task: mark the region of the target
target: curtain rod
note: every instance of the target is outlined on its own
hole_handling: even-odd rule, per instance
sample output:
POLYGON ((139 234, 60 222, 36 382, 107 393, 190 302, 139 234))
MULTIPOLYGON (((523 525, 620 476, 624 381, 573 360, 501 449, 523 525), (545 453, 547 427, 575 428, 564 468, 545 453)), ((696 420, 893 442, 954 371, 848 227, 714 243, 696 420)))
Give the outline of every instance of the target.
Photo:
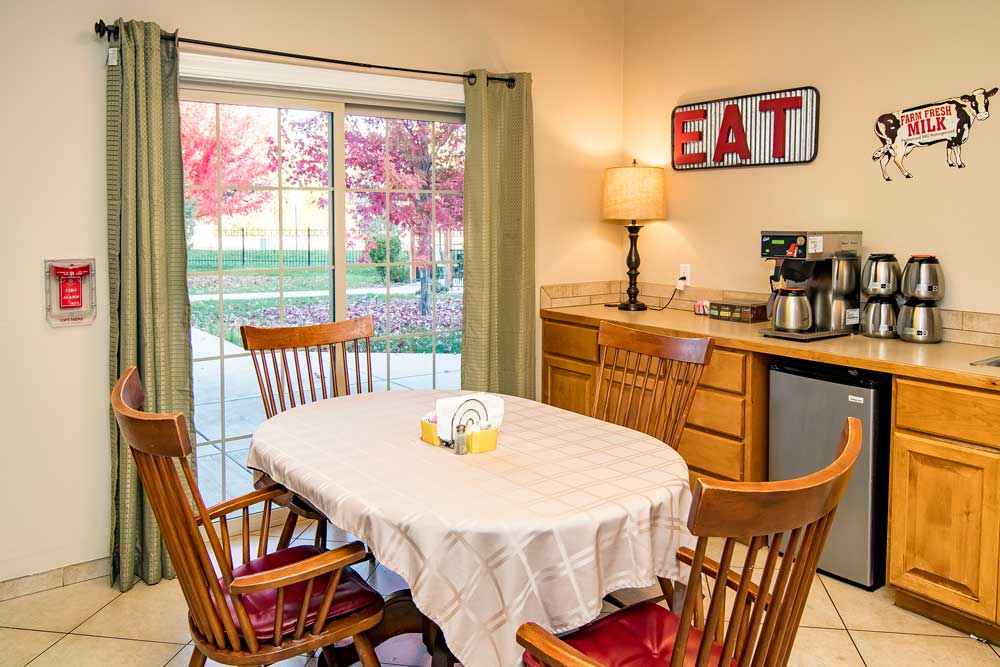
MULTIPOLYGON (((301 54, 201 40, 191 38, 177 37, 178 42, 183 43, 258 54, 361 68, 430 75, 434 76, 460 78, 468 81, 470 85, 475 84, 477 76, 473 73, 459 73, 390 66, 380 65, 301 54)), ((118 38, 119 27, 113 24, 109 25, 102 19, 94 23, 94 31, 99 37, 118 38)), ((487 81, 503 81, 508 88, 513 88, 515 84, 515 78, 489 76, 487 81)))

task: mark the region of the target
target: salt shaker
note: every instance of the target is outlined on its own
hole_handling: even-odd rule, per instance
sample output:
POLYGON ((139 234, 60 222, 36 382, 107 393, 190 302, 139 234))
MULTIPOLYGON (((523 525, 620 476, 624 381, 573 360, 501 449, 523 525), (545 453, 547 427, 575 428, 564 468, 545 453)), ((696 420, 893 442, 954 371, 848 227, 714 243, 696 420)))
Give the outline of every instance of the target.
POLYGON ((468 446, 466 432, 466 426, 463 424, 458 424, 455 429, 454 453, 460 455, 464 455, 468 453, 468 446))

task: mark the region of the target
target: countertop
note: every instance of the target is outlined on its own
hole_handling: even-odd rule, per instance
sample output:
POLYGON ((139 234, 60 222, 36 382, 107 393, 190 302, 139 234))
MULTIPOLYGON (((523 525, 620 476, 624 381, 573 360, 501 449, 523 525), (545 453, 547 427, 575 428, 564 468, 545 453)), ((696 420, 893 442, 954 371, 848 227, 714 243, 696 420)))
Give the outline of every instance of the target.
POLYGON ((934 344, 914 344, 895 339, 884 340, 855 335, 805 342, 763 337, 759 330, 771 327, 771 323, 744 324, 715 320, 686 311, 674 310, 628 312, 599 305, 541 309, 542 319, 598 326, 601 319, 639 328, 650 328, 677 335, 709 336, 715 339, 716 345, 773 355, 868 369, 903 376, 989 389, 1000 390, 1000 367, 971 366, 970 362, 1000 355, 1000 348, 945 342, 934 344))

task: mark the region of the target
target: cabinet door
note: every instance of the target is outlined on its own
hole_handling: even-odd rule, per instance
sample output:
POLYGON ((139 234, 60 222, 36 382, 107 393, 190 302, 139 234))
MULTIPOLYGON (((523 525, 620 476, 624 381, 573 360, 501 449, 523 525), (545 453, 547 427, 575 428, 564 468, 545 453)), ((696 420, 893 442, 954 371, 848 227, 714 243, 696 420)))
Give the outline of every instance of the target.
POLYGON ((934 601, 992 621, 997 618, 998 541, 1000 534, 1000 454, 972 446, 896 432, 892 446, 889 563, 889 579, 891 584, 934 601))
POLYGON ((542 369, 542 399, 545 403, 582 414, 589 414, 594 397, 597 369, 596 365, 544 353, 542 369))

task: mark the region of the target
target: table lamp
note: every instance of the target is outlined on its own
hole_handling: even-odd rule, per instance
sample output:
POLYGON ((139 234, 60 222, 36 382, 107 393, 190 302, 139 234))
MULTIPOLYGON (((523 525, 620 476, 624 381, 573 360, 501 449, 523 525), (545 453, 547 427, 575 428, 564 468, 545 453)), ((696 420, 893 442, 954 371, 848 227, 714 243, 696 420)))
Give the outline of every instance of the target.
POLYGON ((604 174, 602 219, 626 222, 630 245, 626 263, 629 285, 626 291, 628 299, 617 306, 620 310, 635 311, 646 310, 647 306, 636 299, 639 292, 637 281, 640 259, 637 249, 638 234, 641 227, 636 222, 650 220, 661 220, 665 218, 665 173, 662 167, 638 166, 634 160, 632 166, 608 168, 604 174))

